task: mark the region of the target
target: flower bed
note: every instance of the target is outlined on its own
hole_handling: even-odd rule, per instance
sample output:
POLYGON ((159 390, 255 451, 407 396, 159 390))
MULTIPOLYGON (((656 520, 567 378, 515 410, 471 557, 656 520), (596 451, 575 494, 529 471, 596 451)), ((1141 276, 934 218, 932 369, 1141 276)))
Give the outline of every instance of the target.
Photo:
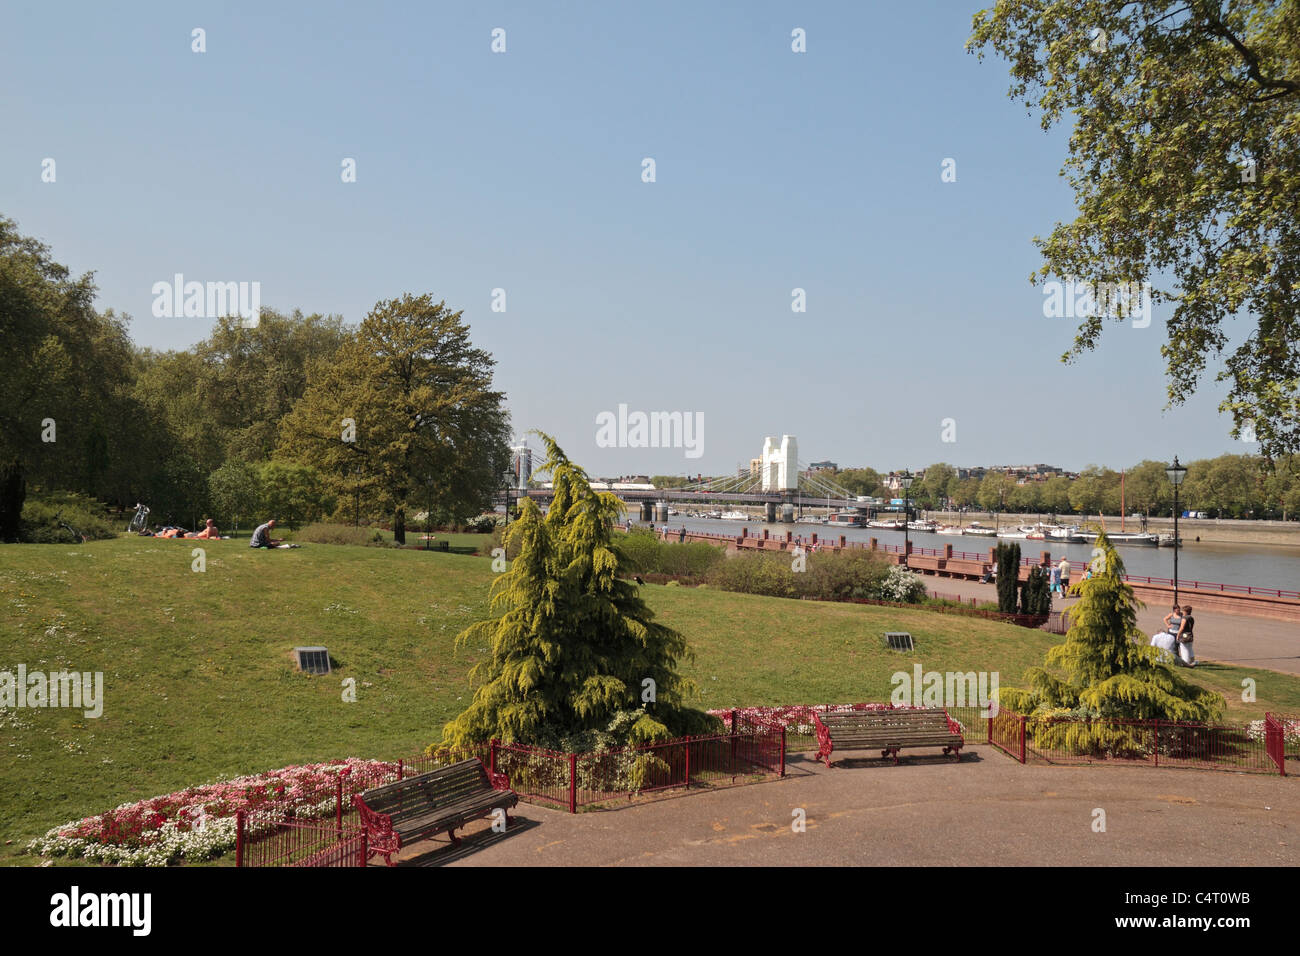
POLYGON ((321 764, 309 764, 202 785, 121 806, 112 811, 56 827, 29 844, 27 851, 46 856, 67 856, 123 865, 161 866, 182 860, 208 860, 234 848, 236 840, 235 814, 238 810, 289 812, 302 819, 334 815, 337 804, 337 778, 345 772, 358 786, 362 781, 371 786, 397 775, 397 763, 350 758, 321 764))

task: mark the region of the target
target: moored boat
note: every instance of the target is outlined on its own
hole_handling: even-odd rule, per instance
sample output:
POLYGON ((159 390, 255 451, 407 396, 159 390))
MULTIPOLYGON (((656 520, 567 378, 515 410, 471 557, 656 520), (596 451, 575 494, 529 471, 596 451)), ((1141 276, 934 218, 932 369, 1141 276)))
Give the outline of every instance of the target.
POLYGON ((838 512, 829 516, 827 524, 835 526, 858 527, 865 527, 865 520, 863 516, 856 512, 838 512))

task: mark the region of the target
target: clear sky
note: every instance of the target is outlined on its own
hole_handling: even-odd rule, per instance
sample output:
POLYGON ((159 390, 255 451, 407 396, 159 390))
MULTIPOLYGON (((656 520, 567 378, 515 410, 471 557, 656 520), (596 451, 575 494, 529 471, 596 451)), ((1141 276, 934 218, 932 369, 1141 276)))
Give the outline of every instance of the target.
POLYGON ((1169 307, 1156 306, 1149 328, 1110 323, 1099 350, 1070 367, 1059 363, 1077 323, 1043 316, 1043 293, 1027 280, 1040 261, 1030 239, 1073 215, 1072 194, 1059 174, 1067 140, 1008 99, 1006 65, 964 52, 977 2, 922 0, 909 3, 456 3, 32 3, 7 6, 0 38, 0 210, 77 272, 95 271, 101 306, 129 314, 135 342, 160 349, 188 347, 209 334, 210 318, 154 318, 152 286, 181 272, 188 281, 260 281, 263 307, 337 313, 357 323, 377 300, 427 291, 465 313, 475 344, 493 353, 516 430, 544 429, 593 474, 725 472, 759 454, 765 435, 796 434, 802 459, 889 468, 1039 462, 1075 467, 1258 450, 1230 439, 1212 380, 1190 404, 1167 412, 1160 348, 1169 307), (689 459, 684 448, 598 448, 596 417, 624 405, 631 411, 679 411, 704 418, 702 454, 689 459), (793 29, 806 30, 806 53, 791 52, 793 29), (806 290, 806 313, 791 311, 793 289, 806 290), (946 158, 956 160, 956 182, 940 181, 946 158), (194 28, 205 30, 206 53, 192 52, 194 28), (344 159, 356 160, 356 182, 342 182, 344 159), (494 28, 505 30, 505 53, 492 52, 494 28), (505 312, 492 311, 493 289, 505 289, 505 312), (56 181, 42 182, 44 159, 55 159, 56 181), (644 158, 655 160, 655 182, 642 182, 644 158), (943 419, 953 419, 956 441, 944 441, 943 419))

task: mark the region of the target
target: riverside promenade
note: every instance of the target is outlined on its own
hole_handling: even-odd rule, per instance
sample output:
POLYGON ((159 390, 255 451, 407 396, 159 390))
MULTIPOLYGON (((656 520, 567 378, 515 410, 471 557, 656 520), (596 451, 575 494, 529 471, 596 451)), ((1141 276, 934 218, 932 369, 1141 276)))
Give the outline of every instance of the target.
MULTIPOLYGON (((1197 595, 1180 590, 1180 603, 1192 605, 1196 624, 1194 648, 1198 661, 1213 661, 1247 667, 1255 667, 1300 675, 1300 625, 1292 622, 1241 616, 1215 610, 1204 610, 1197 605, 1197 595)), ((996 586, 975 581, 927 581, 930 593, 946 597, 957 596, 963 599, 996 602, 996 586)), ((1170 610, 1167 605, 1148 602, 1137 614, 1138 626, 1147 636, 1163 629, 1163 617, 1170 610)), ((1053 599, 1053 610, 1059 611, 1076 604, 1077 598, 1058 598, 1053 599)))
MULTIPOLYGON (((1294 633, 1300 636, 1300 591, 1279 591, 1275 589, 1234 590, 1225 585, 1193 587, 1186 581, 1179 588, 1179 602, 1191 604, 1199 611, 1241 617, 1269 619, 1290 624, 1294 633)), ((947 544, 942 550, 913 548, 908 561, 911 570, 941 579, 931 589, 942 590, 957 582, 978 582, 993 562, 993 550, 991 546, 980 552, 959 551, 947 544)), ((742 527, 739 534, 714 534, 688 530, 683 537, 672 529, 660 536, 667 541, 680 540, 725 546, 729 551, 791 552, 799 544, 792 532, 773 534, 768 531, 742 527)), ((873 537, 867 542, 848 541, 842 536, 813 532, 804 538, 804 547, 835 552, 854 548, 872 550, 893 563, 902 563, 901 546, 882 545, 873 537)), ((1168 580, 1129 575, 1128 582, 1139 599, 1153 606, 1163 607, 1162 617, 1172 603, 1173 590, 1168 580)), ((1075 580, 1083 575, 1084 565, 1077 561, 1073 563, 1075 580)), ((1028 576, 1029 564, 1022 564, 1020 574, 1022 580, 1028 576)), ((1033 557, 1031 551, 1022 557, 1033 557)))

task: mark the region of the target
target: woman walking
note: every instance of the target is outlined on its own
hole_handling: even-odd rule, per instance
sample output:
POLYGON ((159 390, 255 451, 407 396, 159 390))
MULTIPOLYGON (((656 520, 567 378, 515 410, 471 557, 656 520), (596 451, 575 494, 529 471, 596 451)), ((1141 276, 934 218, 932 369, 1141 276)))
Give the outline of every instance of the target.
POLYGON ((1177 646, 1179 657, 1186 666, 1192 667, 1196 666, 1193 644, 1194 619, 1192 615, 1192 606, 1183 606, 1180 627, 1176 635, 1177 646))

